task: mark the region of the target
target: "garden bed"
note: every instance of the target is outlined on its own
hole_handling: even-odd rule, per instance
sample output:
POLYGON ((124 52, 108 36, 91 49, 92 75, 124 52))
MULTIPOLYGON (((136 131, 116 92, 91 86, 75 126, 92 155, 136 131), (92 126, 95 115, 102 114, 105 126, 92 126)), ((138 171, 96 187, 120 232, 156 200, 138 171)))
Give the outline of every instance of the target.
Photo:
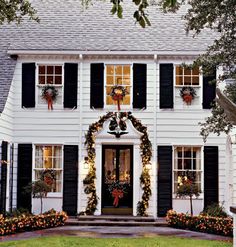
POLYGON ((16 217, 12 217, 6 218, 2 216, 4 215, 0 215, 0 235, 4 235, 13 234, 19 232, 31 231, 35 230, 48 228, 60 226, 64 225, 68 217, 67 216, 65 212, 60 212, 50 211, 48 212, 43 214, 37 215, 29 215, 23 214, 20 216, 16 217))
POLYGON ((172 210, 168 211, 166 219, 167 219, 168 225, 175 228, 186 229, 194 231, 202 232, 220 235, 227 236, 233 236, 233 219, 230 217, 223 218, 219 217, 215 217, 202 215, 196 216, 192 216, 188 214, 180 213, 178 213, 172 210))

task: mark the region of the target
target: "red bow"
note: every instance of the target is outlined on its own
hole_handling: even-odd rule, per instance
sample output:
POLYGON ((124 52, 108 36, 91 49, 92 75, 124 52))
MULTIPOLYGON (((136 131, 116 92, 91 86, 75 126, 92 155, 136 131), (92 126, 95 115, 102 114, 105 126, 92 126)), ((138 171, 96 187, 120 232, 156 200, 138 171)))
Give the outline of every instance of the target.
POLYGON ((184 94, 183 99, 187 104, 191 104, 192 99, 193 99, 192 95, 185 95, 184 94))
POLYGON ((113 100, 117 101, 118 109, 119 112, 120 110, 120 100, 123 100, 123 95, 119 94, 117 94, 113 96, 113 100))
POLYGON ((53 110, 53 104, 52 95, 48 93, 47 92, 45 97, 46 99, 48 104, 48 108, 49 110, 53 110))
POLYGON ((113 195, 114 199, 113 205, 116 207, 117 207, 119 203, 119 200, 121 197, 122 199, 124 194, 122 190, 118 189, 114 189, 112 192, 112 197, 113 195))

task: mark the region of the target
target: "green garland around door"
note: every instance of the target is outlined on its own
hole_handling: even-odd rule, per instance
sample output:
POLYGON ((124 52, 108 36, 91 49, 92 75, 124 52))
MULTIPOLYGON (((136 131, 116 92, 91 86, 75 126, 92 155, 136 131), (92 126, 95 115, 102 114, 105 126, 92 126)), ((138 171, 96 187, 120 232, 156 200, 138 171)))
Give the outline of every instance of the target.
POLYGON ((104 122, 110 119, 118 116, 120 120, 124 120, 129 119, 132 123, 136 130, 142 133, 140 147, 142 163, 142 173, 140 177, 140 181, 143 192, 142 196, 142 200, 137 203, 137 209, 138 215, 143 216, 148 216, 146 211, 149 205, 149 201, 151 194, 151 186, 149 170, 148 171, 147 167, 150 163, 152 155, 152 146, 147 133, 147 127, 143 126, 140 121, 133 116, 131 112, 109 112, 103 116, 96 122, 90 125, 87 133, 85 137, 86 139, 85 144, 87 148, 87 161, 89 165, 89 169, 88 173, 83 181, 85 187, 84 192, 89 195, 86 209, 84 214, 88 215, 92 215, 95 211, 97 206, 98 198, 96 192, 95 181, 96 177, 95 156, 96 158, 95 147, 95 133, 102 129, 104 122))

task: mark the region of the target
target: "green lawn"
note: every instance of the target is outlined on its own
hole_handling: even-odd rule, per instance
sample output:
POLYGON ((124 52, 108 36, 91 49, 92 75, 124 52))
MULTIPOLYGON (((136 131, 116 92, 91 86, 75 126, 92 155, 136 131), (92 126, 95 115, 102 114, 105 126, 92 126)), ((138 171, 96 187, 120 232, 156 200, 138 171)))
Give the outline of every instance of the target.
POLYGON ((109 238, 105 239, 101 238, 98 239, 94 238, 65 237, 64 237, 44 237, 40 238, 22 241, 8 242, 0 243, 0 246, 16 247, 50 247, 54 246, 59 247, 116 247, 175 247, 233 247, 232 243, 228 243, 216 241, 211 241, 191 239, 184 239, 167 237, 145 238, 121 238, 117 239, 109 238))

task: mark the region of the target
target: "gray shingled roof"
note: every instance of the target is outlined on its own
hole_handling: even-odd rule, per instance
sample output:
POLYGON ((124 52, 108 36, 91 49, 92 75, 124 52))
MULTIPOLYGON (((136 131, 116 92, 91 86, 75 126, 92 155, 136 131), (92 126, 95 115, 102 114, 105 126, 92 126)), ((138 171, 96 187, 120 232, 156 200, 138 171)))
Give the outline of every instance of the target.
POLYGON ((38 11, 38 15, 41 19, 40 24, 32 21, 24 21, 20 26, 12 25, 5 25, 0 28, 0 86, 0 113, 3 109, 12 78, 13 68, 16 62, 7 58, 6 49, 7 48, 16 52, 20 50, 73 51, 121 51, 160 52, 177 51, 181 53, 204 51, 211 42, 213 38, 211 31, 207 31, 193 39, 191 35, 187 36, 184 30, 184 21, 180 18, 185 12, 186 7, 184 7, 176 14, 164 14, 159 12, 157 6, 152 6, 148 10, 152 26, 142 30, 137 23, 136 26, 132 15, 135 7, 131 0, 125 0, 124 17, 121 21, 110 14, 111 2, 95 1, 94 5, 83 11, 81 5, 81 1, 77 0, 33 0, 32 3, 38 11))

